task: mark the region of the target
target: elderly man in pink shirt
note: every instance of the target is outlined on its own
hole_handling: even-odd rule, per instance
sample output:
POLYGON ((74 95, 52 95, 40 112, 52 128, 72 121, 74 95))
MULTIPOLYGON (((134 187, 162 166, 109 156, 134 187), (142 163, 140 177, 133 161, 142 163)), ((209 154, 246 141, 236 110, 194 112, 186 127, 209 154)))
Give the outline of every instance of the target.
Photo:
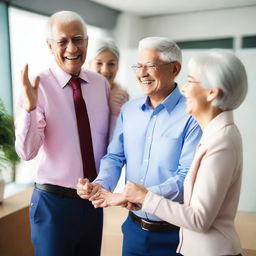
POLYGON ((76 186, 78 178, 84 177, 93 180, 97 174, 101 157, 105 154, 108 139, 109 115, 108 97, 109 93, 109 84, 104 77, 95 73, 82 69, 86 56, 88 37, 85 23, 81 17, 76 13, 68 11, 60 11, 51 16, 47 24, 47 43, 55 59, 55 65, 37 76, 33 82, 28 79, 28 65, 22 70, 22 92, 16 124, 16 150, 22 159, 29 160, 36 157, 38 161, 36 181, 31 201, 30 212, 30 219, 33 245, 37 256, 73 256, 85 255, 96 256, 100 255, 103 215, 102 209, 95 209, 88 200, 81 200, 76 193, 76 186))

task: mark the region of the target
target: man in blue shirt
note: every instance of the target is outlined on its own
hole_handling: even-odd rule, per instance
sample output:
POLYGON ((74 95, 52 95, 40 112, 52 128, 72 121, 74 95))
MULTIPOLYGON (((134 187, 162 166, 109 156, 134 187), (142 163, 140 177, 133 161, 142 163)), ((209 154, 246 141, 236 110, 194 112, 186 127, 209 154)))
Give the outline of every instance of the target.
MULTIPOLYGON (((90 184, 87 180, 81 179, 77 186, 77 192, 83 198, 91 198, 92 194, 95 207, 123 204, 122 194, 114 194, 100 191, 113 191, 121 174, 122 167, 126 164, 126 179, 145 186, 149 190, 174 201, 183 202, 183 181, 190 167, 196 147, 201 136, 201 131, 195 120, 186 113, 185 99, 181 94, 175 80, 181 68, 181 51, 175 43, 167 38, 157 37, 148 37, 139 42, 139 59, 137 65, 133 66, 137 77, 145 96, 129 101, 122 107, 108 151, 101 161, 100 172, 94 183, 90 184)), ((175 255, 179 240, 179 228, 163 221, 153 215, 140 211, 130 212, 122 227, 124 237, 123 244, 123 256, 139 255, 156 256, 166 256, 175 255)))

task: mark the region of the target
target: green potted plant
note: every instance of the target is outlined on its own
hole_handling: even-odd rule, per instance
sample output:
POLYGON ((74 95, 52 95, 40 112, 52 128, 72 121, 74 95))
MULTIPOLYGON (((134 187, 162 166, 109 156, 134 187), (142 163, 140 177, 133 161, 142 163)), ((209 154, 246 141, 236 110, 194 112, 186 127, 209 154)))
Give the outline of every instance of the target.
MULTIPOLYGON (((17 154, 16 153, 14 144, 15 142, 14 121, 13 116, 7 113, 7 112, 1 99, 0 100, 0 180, 2 175, 1 170, 2 169, 8 165, 10 166, 12 172, 11 177, 12 175, 11 180, 15 182, 16 176, 16 165, 19 161, 20 160, 17 154)), ((3 194, 3 190, 4 185, 3 178, 0 183, 0 203, 1 201, 1 191, 3 194)))

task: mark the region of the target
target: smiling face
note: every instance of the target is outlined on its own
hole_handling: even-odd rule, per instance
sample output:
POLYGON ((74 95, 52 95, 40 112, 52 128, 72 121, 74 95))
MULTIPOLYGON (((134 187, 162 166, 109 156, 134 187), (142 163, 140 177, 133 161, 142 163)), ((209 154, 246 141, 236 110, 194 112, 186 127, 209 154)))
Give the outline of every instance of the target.
POLYGON ((206 89, 201 86, 200 77, 197 72, 193 69, 189 69, 188 75, 188 79, 184 86, 180 89, 186 98, 186 102, 187 106, 186 110, 188 114, 192 115, 193 117, 197 119, 201 116, 208 112, 211 107, 212 98, 211 97, 212 90, 206 89))
POLYGON ((55 58, 55 60, 59 67, 64 71, 72 75, 79 75, 81 68, 84 63, 86 57, 87 45, 87 35, 86 35, 82 24, 78 21, 66 22, 60 19, 56 18, 52 26, 52 38, 47 41, 49 47, 55 58))
POLYGON ((118 69, 118 61, 116 56, 111 51, 107 50, 105 50, 98 54, 94 59, 90 61, 89 66, 90 70, 94 71, 100 74, 101 74, 109 81, 110 85, 112 85, 116 76, 118 69))
POLYGON ((152 106, 154 107, 161 103, 171 92, 174 88, 174 80, 180 70, 180 64, 177 62, 167 63, 161 60, 159 56, 160 52, 155 49, 144 49, 139 52, 139 60, 137 65, 139 68, 136 74, 138 80, 141 86, 142 90, 145 95, 149 96, 152 106))

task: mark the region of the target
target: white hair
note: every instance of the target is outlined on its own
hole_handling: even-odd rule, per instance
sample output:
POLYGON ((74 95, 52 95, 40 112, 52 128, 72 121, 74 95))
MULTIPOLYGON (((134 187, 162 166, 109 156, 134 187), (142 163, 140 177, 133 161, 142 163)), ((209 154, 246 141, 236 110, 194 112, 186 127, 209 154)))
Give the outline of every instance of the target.
POLYGON ((76 21, 80 22, 83 27, 84 31, 84 34, 87 35, 87 31, 86 24, 84 20, 80 15, 75 12, 71 11, 61 11, 54 13, 48 20, 46 26, 46 32, 45 30, 46 35, 46 39, 52 39, 52 27, 54 23, 55 19, 60 19, 67 23, 71 22, 76 21))
POLYGON ((92 40, 89 40, 87 55, 87 62, 89 62, 94 59, 97 55, 104 51, 109 51, 113 53, 118 61, 119 61, 119 56, 120 56, 118 48, 113 40, 109 38, 96 38, 92 40))
POLYGON ((182 55, 181 50, 176 43, 168 38, 164 37, 148 37, 139 41, 139 51, 143 50, 144 49, 155 49, 160 51, 160 52, 159 56, 161 60, 168 63, 169 62, 178 61, 181 65, 182 61, 182 55))
POLYGON ((217 49, 213 49, 205 54, 197 56, 191 58, 188 65, 199 74, 199 77, 202 87, 208 89, 214 89, 218 88, 221 92, 218 98, 213 101, 213 105, 223 110, 232 110, 240 106, 246 96, 248 88, 246 71, 244 66, 240 60, 232 53, 226 50, 217 49))

